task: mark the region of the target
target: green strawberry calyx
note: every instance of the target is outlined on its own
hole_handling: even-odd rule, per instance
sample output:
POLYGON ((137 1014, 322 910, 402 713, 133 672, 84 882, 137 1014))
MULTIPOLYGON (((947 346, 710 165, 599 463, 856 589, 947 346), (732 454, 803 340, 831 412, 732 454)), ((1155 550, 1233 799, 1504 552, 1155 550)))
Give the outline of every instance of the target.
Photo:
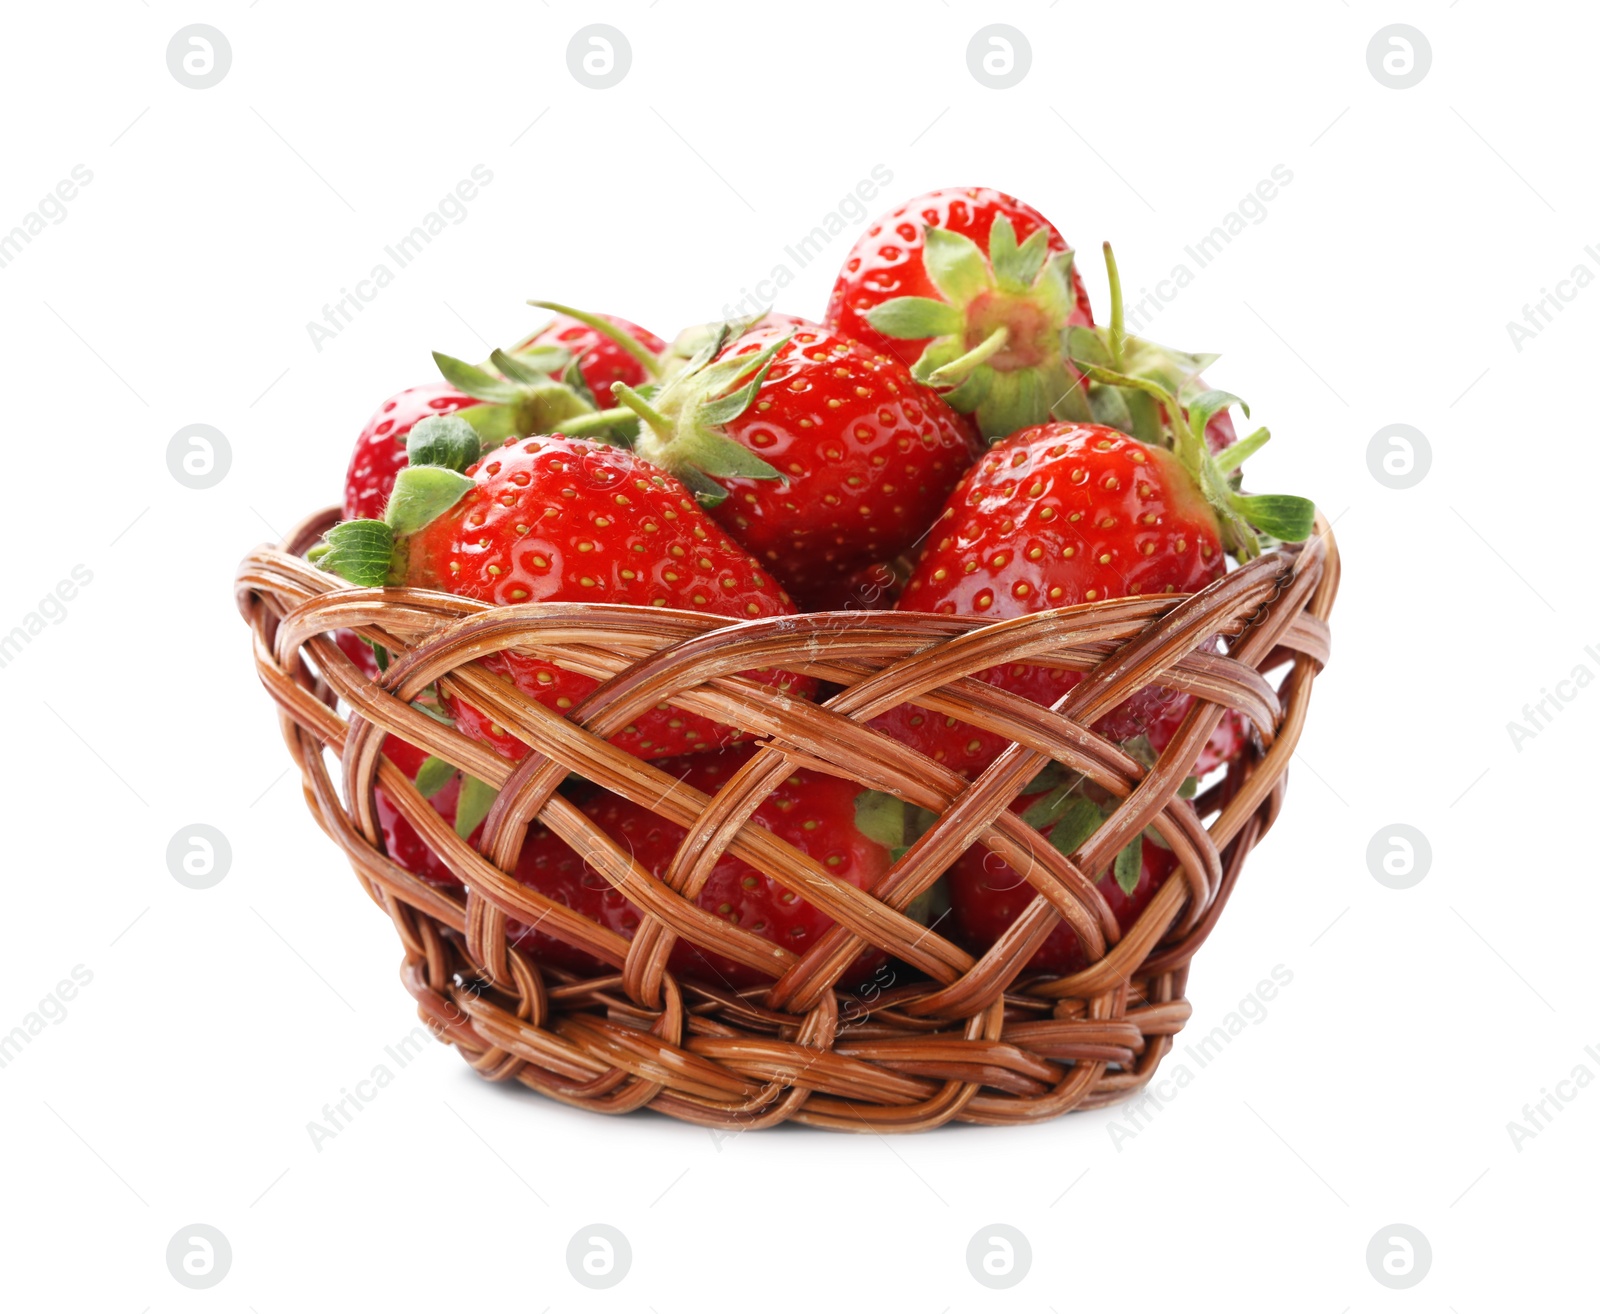
POLYGON ((325 532, 324 541, 307 555, 313 563, 359 587, 378 587, 404 583, 404 564, 401 540, 425 527, 456 504, 476 482, 462 471, 480 458, 481 437, 470 423, 459 413, 426 417, 413 426, 407 438, 408 465, 399 472, 382 520, 359 519, 340 522, 325 532))
POLYGON ((935 819, 932 814, 885 792, 864 790, 855 799, 854 819, 857 830, 865 837, 889 850, 892 861, 898 861, 935 819))
POLYGON ((421 764, 414 782, 419 793, 426 799, 432 799, 454 779, 460 779, 453 830, 464 840, 468 840, 487 815, 499 792, 486 782, 460 771, 445 760, 429 755, 421 764))
POLYGON ((1019 245, 1009 218, 998 216, 991 227, 987 253, 968 237, 932 225, 925 231, 924 268, 942 298, 899 296, 869 310, 865 318, 881 333, 896 339, 931 339, 911 371, 918 381, 940 390, 952 408, 973 416, 984 435, 993 440, 1050 419, 1085 421, 1092 417, 1080 381, 1067 362, 1063 334, 1075 305, 1071 251, 1053 255, 1048 251, 1049 231, 1041 227, 1019 245))
MULTIPOLYGON (((888 850, 890 862, 898 862, 937 819, 936 815, 887 793, 876 791, 862 791, 855 800, 854 821, 859 833, 888 850)), ((948 893, 941 879, 914 897, 905 909, 907 916, 930 928, 936 926, 949 909, 948 893)))
MULTIPOLYGON (((1074 775, 1064 780, 1031 804, 1022 814, 1023 821, 1042 832, 1049 828, 1046 838, 1052 847, 1069 858, 1094 834, 1107 819, 1107 812, 1079 791, 1084 778, 1074 775)), ((1138 835, 1127 843, 1115 856, 1112 865, 1114 879, 1125 894, 1131 894, 1138 883, 1141 871, 1143 835, 1138 835)))
POLYGON ((626 440, 636 423, 632 414, 622 410, 600 411, 582 378, 570 353, 559 347, 536 346, 514 355, 496 348, 489 362, 497 373, 436 351, 433 356, 445 381, 480 404, 456 412, 479 433, 484 450, 512 437, 560 432, 573 436, 626 440))
POLYGON ((1292 495, 1251 495, 1241 492, 1241 464, 1268 442, 1271 433, 1263 426, 1213 457, 1206 444, 1205 428, 1214 415, 1236 404, 1248 417, 1249 407, 1235 395, 1217 390, 1204 391, 1183 404, 1158 382, 1117 372, 1085 360, 1077 362, 1091 382, 1142 392, 1160 404, 1161 439, 1148 444, 1170 450, 1205 498, 1218 521, 1224 548, 1242 562, 1260 555, 1262 544, 1259 532, 1279 541, 1290 542, 1306 540, 1314 526, 1316 505, 1308 499, 1292 495))
MULTIPOLYGON (((1095 327, 1073 326, 1067 333, 1067 353, 1077 363, 1088 362, 1119 373, 1159 384, 1186 404, 1205 389, 1198 381, 1198 374, 1219 359, 1215 353, 1193 353, 1172 349, 1125 332, 1124 304, 1119 272, 1110 242, 1102 243, 1111 297, 1110 323, 1095 327)), ((1153 445, 1161 444, 1162 421, 1155 398, 1140 389, 1088 381, 1088 400, 1093 419, 1153 445)))
POLYGON ((650 395, 620 383, 612 386, 617 401, 639 417, 640 427, 633 446, 641 457, 678 477, 704 507, 715 507, 729 495, 721 480, 732 478, 781 479, 779 471, 730 436, 725 427, 749 407, 779 352, 793 337, 787 334, 758 352, 717 357, 738 336, 737 325, 724 323, 714 334, 708 335, 682 370, 650 395))
POLYGON ((680 331, 669 345, 661 358, 663 378, 674 376, 710 342, 726 330, 730 341, 757 327, 768 315, 773 307, 769 304, 745 315, 728 319, 693 324, 680 331))

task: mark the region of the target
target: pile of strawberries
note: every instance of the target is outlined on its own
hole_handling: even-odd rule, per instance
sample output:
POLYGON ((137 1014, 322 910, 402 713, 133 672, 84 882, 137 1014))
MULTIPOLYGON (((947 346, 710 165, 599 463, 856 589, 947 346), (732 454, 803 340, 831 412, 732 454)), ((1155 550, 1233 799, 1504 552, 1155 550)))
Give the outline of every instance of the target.
MULTIPOLYGON (((1108 325, 1097 327, 1067 241, 1036 209, 991 188, 956 188, 917 197, 870 226, 846 259, 822 323, 781 314, 687 330, 670 343, 629 321, 539 301, 555 317, 537 333, 479 366, 436 354, 444 381, 407 389, 384 403, 360 435, 348 470, 343 515, 312 559, 357 585, 425 587, 501 605, 552 601, 639 604, 750 619, 803 611, 883 608, 1000 618, 1131 595, 1199 590, 1270 541, 1304 539, 1314 516, 1306 499, 1241 493, 1239 465, 1268 439, 1264 428, 1238 440, 1228 414, 1238 398, 1205 388, 1198 373, 1215 358, 1169 350, 1125 333, 1116 265, 1105 248, 1112 302, 1108 325)), ((842 881, 871 888, 927 819, 843 780, 797 769, 752 817, 842 881)), ((755 751, 738 730, 662 704, 617 734, 613 743, 711 794, 755 751)), ((1030 884, 978 845, 956 863, 921 913, 976 954, 990 946, 1034 896, 1030 884)), ((829 918, 741 859, 725 855, 695 898, 701 909, 800 954, 832 925, 829 918)), ((626 937, 639 926, 640 912, 554 833, 532 827, 515 878, 626 937)), ((1111 800, 1078 775, 1050 769, 1013 806, 1051 845, 1071 855, 1102 821, 1111 800)), ((474 843, 495 795, 490 787, 390 734, 383 750, 462 837, 474 843)), ((562 790, 646 869, 663 874, 685 832, 651 811, 576 779, 562 790)), ((970 778, 1006 747, 991 734, 905 703, 873 726, 970 778)), ((1172 853, 1149 831, 1099 873, 1099 888, 1125 930, 1176 866, 1172 853)), ((1169 742, 1192 703, 1187 693, 1152 687, 1109 712, 1095 728, 1148 760, 1169 742)), ((482 664, 552 711, 567 712, 596 687, 592 678, 510 650, 482 664)), ((449 888, 461 882, 379 790, 376 801, 388 857, 424 880, 449 888)), ((528 746, 469 703, 431 691, 418 704, 515 762, 528 746)), ((715 988, 760 986, 764 972, 679 941, 670 968, 715 988)), ((979 678, 1040 704, 1053 704, 1082 677, 1077 673, 1012 663, 979 678)), ((595 972, 594 958, 544 930, 511 924, 514 942, 556 972, 595 972)), ((1192 768, 1193 786, 1250 746, 1250 726, 1230 712, 1192 768)), ((1029 968, 1059 975, 1086 964, 1076 934, 1063 923, 1038 951, 1029 968)), ((345 632, 339 646, 369 674, 386 665, 387 653, 345 632)), ((801 698, 817 694, 813 681, 770 669, 747 675, 801 698)), ((866 952, 841 982, 856 985, 882 966, 882 954, 866 952)))

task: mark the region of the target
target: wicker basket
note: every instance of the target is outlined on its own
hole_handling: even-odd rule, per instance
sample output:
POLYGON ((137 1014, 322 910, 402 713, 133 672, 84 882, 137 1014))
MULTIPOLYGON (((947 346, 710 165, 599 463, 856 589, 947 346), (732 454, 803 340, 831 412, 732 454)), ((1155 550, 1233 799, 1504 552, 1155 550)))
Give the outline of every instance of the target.
POLYGON ((849 1131, 915 1131, 951 1122, 1028 1123, 1117 1100, 1148 1082, 1191 1012, 1184 995, 1189 963, 1225 906, 1248 854, 1275 819, 1315 678, 1326 660, 1339 557, 1326 522, 1308 543, 1272 551, 1193 594, 1111 600, 1003 621, 897 612, 838 612, 753 621, 618 605, 534 604, 498 607, 429 591, 352 589, 302 556, 337 516, 329 509, 241 563, 236 594, 314 817, 347 854, 368 895, 391 916, 404 947, 402 976, 428 1026, 490 1080, 514 1079, 559 1101, 610 1114, 645 1107, 710 1127, 748 1130, 790 1121, 849 1131), (853 888, 746 818, 796 766, 847 778, 939 814, 939 821, 868 891, 853 888), (1037 896, 1008 933, 977 959, 903 911, 975 842, 1025 870, 1037 896), (660 700, 743 729, 763 747, 712 801, 605 740, 660 700), (703 912, 684 896, 726 849, 832 916, 837 924, 801 957, 703 912), (632 943, 511 879, 527 824, 536 817, 602 871, 644 914, 632 943), (1042 845, 1008 805, 1052 757, 1124 801, 1071 861, 1042 845), (647 807, 689 831, 665 880, 650 877, 556 790, 571 771, 647 807), (865 725, 905 700, 995 732, 1014 745, 972 784, 865 725), (380 749, 391 731, 500 789, 476 851, 456 834, 380 749), (1095 872, 1147 825, 1154 825, 1181 864, 1124 935, 1081 866, 1095 872), (1190 716, 1151 769, 1088 729, 1099 716, 1150 682, 1195 695, 1190 716), (516 645, 602 682, 566 719, 536 705, 474 663, 516 645), (432 681, 482 707, 534 747, 516 766, 409 705, 432 681), (425 883, 385 858, 372 800, 375 782, 467 888, 464 896, 425 883), (1174 802, 1191 763, 1228 707, 1248 715, 1259 737, 1191 806, 1174 802), (772 985, 736 993, 673 977, 665 968, 676 936, 771 972, 772 985), (1053 710, 967 677, 997 663, 1024 661, 1089 672, 1053 710), (614 968, 588 980, 539 963, 506 942, 507 916, 557 934, 614 968), (1067 978, 1029 976, 1023 969, 1060 917, 1074 926, 1092 965, 1067 978), (868 994, 830 988, 867 942, 890 955, 898 980, 868 994), (794 700, 736 674, 766 665, 843 687, 823 704, 794 700), (368 680, 331 638, 348 627, 397 654, 379 681, 368 680))

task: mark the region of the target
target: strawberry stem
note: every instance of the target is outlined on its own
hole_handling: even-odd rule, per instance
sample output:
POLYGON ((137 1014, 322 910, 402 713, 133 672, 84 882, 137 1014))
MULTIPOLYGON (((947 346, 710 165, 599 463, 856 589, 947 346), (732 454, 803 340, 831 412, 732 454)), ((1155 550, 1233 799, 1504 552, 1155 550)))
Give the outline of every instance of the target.
POLYGON ((1245 459, 1259 450, 1270 438, 1270 432, 1263 426, 1220 452, 1213 458, 1218 469, 1225 473, 1230 473, 1241 465, 1245 459))
POLYGON ((967 380, 973 372, 1006 346, 1010 338, 1010 330, 1004 325, 995 330, 977 346, 958 358, 943 365, 927 376, 926 383, 938 387, 956 387, 967 380))
POLYGON ((562 422, 559 427, 562 434, 571 437, 586 437, 596 433, 603 433, 620 424, 630 423, 637 418, 637 413, 625 406, 573 417, 562 422))
POLYGON ((1109 347, 1113 365, 1119 372, 1124 368, 1125 340, 1124 302, 1118 269, 1110 242, 1106 240, 1103 244, 1103 253, 1107 271, 1111 301, 1111 314, 1109 338, 1109 347))
POLYGON ((781 479, 780 472, 727 434, 726 426, 747 409, 779 353, 792 340, 792 332, 774 341, 760 351, 718 356, 728 344, 730 326, 723 325, 715 338, 706 342, 683 370, 649 399, 625 384, 613 384, 614 397, 643 421, 634 447, 644 459, 671 472, 693 491, 703 506, 714 506, 726 499, 727 491, 718 481, 727 478, 781 479))
POLYGON ((626 383, 616 382, 612 387, 614 397, 630 412, 659 433, 664 434, 669 433, 674 427, 670 419, 650 405, 648 401, 626 383))

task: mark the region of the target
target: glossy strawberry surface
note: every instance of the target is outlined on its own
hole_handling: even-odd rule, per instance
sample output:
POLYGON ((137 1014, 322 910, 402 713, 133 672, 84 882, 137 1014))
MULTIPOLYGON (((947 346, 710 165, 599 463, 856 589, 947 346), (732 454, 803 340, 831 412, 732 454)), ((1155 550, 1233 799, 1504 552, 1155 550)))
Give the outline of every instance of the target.
MULTIPOLYGON (((989 450, 955 489, 897 605, 897 609, 1003 618, 1122 596, 1198 590, 1223 573, 1225 562, 1214 515, 1172 455, 1103 426, 1051 423, 1023 431, 989 450)), ((873 724, 946 765, 970 775, 990 764, 1006 744, 997 736, 907 704, 877 719, 873 724)), ((978 677, 1041 704, 1050 705, 1078 683, 1082 675, 1018 663, 986 669, 978 677)), ((1114 709, 1096 725, 1100 732, 1119 741, 1142 734, 1183 696, 1153 685, 1114 709)))
POLYGON ((898 356, 864 346, 820 325, 759 327, 726 346, 721 357, 755 354, 790 334, 747 409, 723 426, 727 435, 778 470, 779 479, 723 478, 728 497, 712 516, 802 599, 833 589, 842 578, 904 552, 916 542, 978 452, 973 428, 932 392, 916 383, 898 356))
MULTIPOLYGON (((678 481, 644 463, 627 450, 559 436, 510 440, 467 469, 475 484, 449 510, 396 546, 405 582, 502 605, 544 601, 614 603, 685 609, 744 619, 793 613, 793 603, 771 577, 707 517, 678 481)), ((694 714, 659 705, 617 734, 612 741, 642 757, 670 756, 722 746, 738 733, 694 714)), ((483 665, 547 707, 565 713, 596 687, 596 680, 525 653, 505 652, 484 659, 483 665)), ((450 698, 449 708, 462 732, 482 739, 515 761, 527 747, 470 704, 450 698)), ((753 678, 786 687, 797 687, 791 676, 764 671, 753 678)))

